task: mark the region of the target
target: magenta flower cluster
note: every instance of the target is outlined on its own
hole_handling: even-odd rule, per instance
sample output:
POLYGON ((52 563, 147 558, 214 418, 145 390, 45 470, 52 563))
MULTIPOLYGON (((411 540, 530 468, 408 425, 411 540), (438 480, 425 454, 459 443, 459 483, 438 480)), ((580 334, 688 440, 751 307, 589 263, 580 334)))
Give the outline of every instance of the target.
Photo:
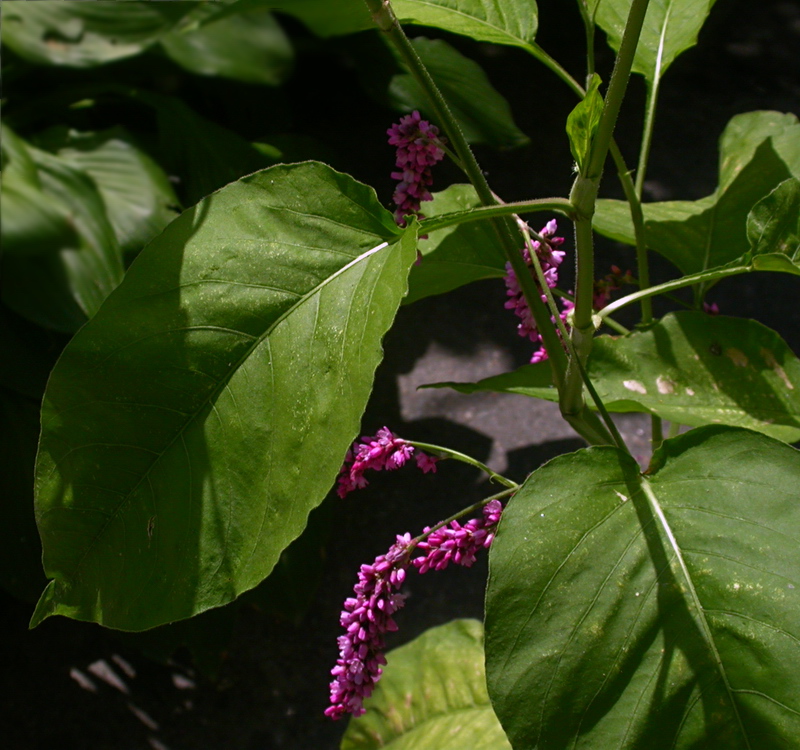
POLYGON ((368 481, 363 474, 368 470, 392 470, 400 468, 413 456, 419 468, 425 473, 436 471, 436 463, 438 459, 418 450, 407 442, 394 434, 386 427, 382 427, 374 437, 365 436, 347 452, 338 480, 337 494, 342 498, 352 491, 367 486, 368 481))
POLYGON ((420 208, 421 202, 433 199, 428 188, 432 185, 431 167, 443 159, 444 153, 442 147, 445 138, 439 136, 438 128, 422 118, 416 110, 409 115, 402 117, 399 123, 392 125, 387 131, 390 145, 397 146, 396 166, 399 170, 391 173, 391 177, 399 181, 392 198, 396 205, 395 218, 400 227, 405 225, 405 216, 412 215, 421 217, 420 208))
MULTIPOLYGON (((535 253, 539 260, 548 288, 554 288, 558 281, 558 268, 564 259, 565 251, 559 249, 564 242, 564 238, 555 236, 558 222, 554 219, 547 223, 539 234, 545 241, 532 240, 522 251, 523 257, 535 280, 535 275, 531 253, 535 253)), ((511 264, 507 262, 505 281, 508 299, 504 308, 513 310, 521 321, 517 327, 519 335, 540 346, 534 353, 530 361, 536 363, 547 359, 547 354, 531 311, 525 300, 518 280, 511 264)), ((562 314, 563 320, 573 306, 569 303, 562 314)), ((540 289, 542 302, 546 304, 547 300, 545 293, 540 289)))
POLYGON ((503 507, 499 500, 491 500, 483 509, 483 517, 479 519, 471 519, 463 526, 455 519, 450 524, 430 533, 430 526, 423 530, 429 536, 417 545, 417 549, 425 551, 425 555, 413 559, 412 563, 422 574, 432 569, 443 570, 452 562, 470 568, 476 560, 476 554, 482 549, 488 548, 493 540, 495 531, 501 515, 503 507))
MULTIPOLYGON (((385 555, 379 555, 371 565, 361 565, 353 597, 346 599, 339 621, 346 632, 338 638, 339 656, 331 674, 335 677, 330 686, 330 705, 324 712, 329 718, 338 719, 347 714, 359 716, 364 714, 363 700, 370 696, 381 676, 386 660, 383 653, 385 647, 384 634, 397 630, 393 615, 405 604, 405 596, 400 591, 410 563, 422 573, 432 569, 443 570, 451 562, 469 567, 475 562, 476 552, 489 547, 493 539, 503 508, 499 500, 492 500, 484 506, 482 518, 472 519, 462 526, 456 521, 428 534, 427 539, 415 545, 426 554, 409 560, 415 544, 408 533, 396 536, 396 541, 385 555)), ((427 526, 424 533, 431 532, 427 526)))

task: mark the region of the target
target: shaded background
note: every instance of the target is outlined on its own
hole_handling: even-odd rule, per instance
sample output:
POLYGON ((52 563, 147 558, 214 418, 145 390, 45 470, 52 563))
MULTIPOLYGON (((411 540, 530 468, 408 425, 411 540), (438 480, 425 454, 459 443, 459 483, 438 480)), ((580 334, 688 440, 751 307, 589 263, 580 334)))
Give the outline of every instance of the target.
MULTIPOLYGON (((323 750, 336 747, 345 725, 324 720, 330 669, 337 655, 338 614, 360 564, 385 551, 398 533, 415 532, 492 492, 474 470, 447 462, 434 477, 409 470, 374 477, 369 488, 340 500, 330 497, 312 516, 310 532, 292 551, 292 580, 278 580, 238 603, 238 618, 219 610, 181 626, 180 639, 194 644, 194 662, 185 648, 166 664, 151 659, 164 649, 145 635, 132 637, 55 617, 28 633, 31 607, 0 593, 0 734, 4 746, 16 749, 142 749, 323 750)), ((504 309, 503 283, 491 280, 402 309, 385 343, 386 355, 362 426, 369 435, 384 424, 406 438, 445 444, 473 455, 518 480, 546 460, 582 445, 550 403, 497 394, 461 395, 444 391, 416 391, 421 383, 448 379, 475 380, 525 363, 530 346, 516 335, 514 315, 504 309)), ((800 113, 800 4, 787 1, 719 0, 695 48, 681 55, 664 78, 645 198, 650 200, 697 199, 713 191, 717 178, 717 139, 732 115, 761 108, 800 113)), ((329 143, 332 152, 318 155, 375 187, 386 206, 390 204, 393 154, 383 133, 397 114, 367 99, 364 76, 375 42, 371 34, 320 43, 292 19, 283 19, 300 55, 290 84, 277 91, 219 80, 200 80, 157 57, 139 68, 142 81, 156 89, 180 90, 198 111, 249 138, 259 137, 267 120, 274 128, 329 143)), ((494 189, 507 200, 569 193, 571 159, 563 124, 575 101, 565 88, 523 51, 440 35, 483 66, 494 86, 510 100, 517 123, 532 139, 531 145, 507 153, 475 148, 494 189)), ((432 626, 463 616, 481 617, 486 570, 484 559, 471 570, 458 569, 408 578, 408 602, 389 646, 397 646, 432 626)), ((796 278, 777 274, 756 274, 725 280, 708 296, 724 312, 753 317, 780 332, 795 352, 800 351, 800 308, 796 303, 796 278)), ((540 44, 576 76, 582 75, 582 32, 576 10, 571 24, 564 21, 564 0, 540 0, 540 44)), ((635 76, 616 136, 629 163, 636 161, 644 95, 644 81, 635 76)), ((619 419, 624 435, 645 458, 647 420, 633 415, 619 419)), ((631 251, 600 239, 598 270, 614 261, 624 268, 632 265, 631 251)), ((613 59, 598 33, 598 69, 607 73, 613 59)), ((459 178, 451 167, 436 172, 437 187, 459 178)), ((604 186, 606 196, 619 194, 610 171, 604 186)), ((655 260, 655 281, 670 272, 655 260)), ((434 36, 430 30, 414 29, 412 35, 434 36)))

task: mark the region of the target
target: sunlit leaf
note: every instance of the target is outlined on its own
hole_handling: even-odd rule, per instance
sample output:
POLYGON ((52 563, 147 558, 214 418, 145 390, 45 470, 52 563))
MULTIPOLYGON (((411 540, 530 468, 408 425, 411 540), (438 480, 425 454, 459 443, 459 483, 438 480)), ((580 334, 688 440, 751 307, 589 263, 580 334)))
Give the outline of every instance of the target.
POLYGON ((800 564, 798 553, 800 452, 758 433, 727 427, 705 427, 664 443, 645 478, 632 458, 612 447, 591 448, 555 459, 533 473, 507 506, 491 550, 486 609, 486 658, 489 693, 496 712, 514 748, 558 748, 569 747, 664 750, 711 748, 772 750, 792 747, 800 733, 800 564))
POLYGON ((37 607, 33 622, 57 613, 126 630, 142 630, 225 604, 264 579, 332 485, 348 445, 356 434, 382 351, 380 343, 407 288, 407 272, 416 257, 415 227, 400 230, 369 188, 322 164, 310 162, 267 169, 231 184, 182 214, 137 257, 119 288, 68 344, 50 378, 42 409, 42 432, 36 472, 37 519, 43 542, 45 571, 52 580, 37 607))
MULTIPOLYGON (((467 140, 476 143, 484 143, 503 149, 518 147, 527 143, 530 139, 515 125, 509 103, 491 84, 483 70, 478 64, 464 56, 445 41, 421 37, 413 40, 413 46, 447 101, 467 140)), ((410 73, 393 76, 389 89, 390 99, 396 107, 407 110, 429 110, 428 98, 421 86, 410 73)))
MULTIPOLYGON (((696 44, 697 36, 716 0, 650 0, 633 63, 633 71, 644 75, 650 83, 657 82, 679 54, 696 44)), ((594 20, 608 35, 609 45, 618 52, 633 0, 600 0, 595 5, 594 20)))
POLYGON ((389 652, 383 676, 371 698, 365 702, 366 714, 359 718, 351 720, 341 744, 341 750, 377 750, 382 747, 398 750, 509 750, 510 746, 489 702, 485 682, 482 624, 475 620, 456 620, 444 625, 429 629, 412 642, 389 652))
POLYGON ((793 178, 782 183, 769 195, 756 204, 748 217, 747 232, 751 250, 745 257, 758 270, 767 270, 782 271, 800 275, 800 180, 793 178))
POLYGON ((499 3, 494 0, 393 0, 392 7, 400 21, 441 28, 452 33, 464 35, 483 42, 526 47, 534 42, 538 25, 538 10, 535 0, 514 0, 499 3))

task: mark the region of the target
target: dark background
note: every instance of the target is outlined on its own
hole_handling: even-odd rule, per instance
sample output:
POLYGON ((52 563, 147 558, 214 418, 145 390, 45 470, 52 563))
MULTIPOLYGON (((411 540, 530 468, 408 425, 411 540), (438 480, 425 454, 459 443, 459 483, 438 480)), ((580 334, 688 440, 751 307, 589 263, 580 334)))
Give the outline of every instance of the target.
MULTIPOLYGON (((286 601, 293 587, 277 587, 243 599, 236 620, 212 612, 187 628, 182 637, 195 643, 200 670, 184 649, 167 665, 147 658, 158 646, 89 625, 54 617, 29 633, 31 607, 0 593, 0 744, 13 750, 44 749, 268 750, 275 748, 322 750, 336 747, 346 724, 324 720, 330 669, 337 657, 338 613, 354 582, 358 566, 386 550, 398 532, 415 532, 492 492, 475 471, 447 462, 434 477, 410 469, 374 479, 369 488, 340 500, 330 497, 314 515, 308 543, 293 555, 308 565, 294 568, 296 601, 286 601), (122 681, 121 689, 106 682, 110 668, 122 681)), ((490 394, 468 397, 444 391, 415 391, 418 384, 445 379, 474 380, 526 362, 529 345, 515 334, 515 318, 505 309, 502 282, 484 282, 403 309, 385 343, 386 354, 363 424, 366 434, 385 424, 405 438, 443 443, 481 458, 517 480, 549 458, 583 445, 561 421, 555 406, 519 397, 490 394)), ((718 0, 697 47, 682 54, 665 75, 646 190, 647 200, 696 199, 714 191, 717 175, 717 140, 732 115, 761 108, 800 113, 800 4, 788 1, 718 0)), ((290 83, 278 92, 228 82, 191 79, 157 59, 140 73, 146 84, 179 88, 200 112, 250 138, 260 137, 266 120, 278 130, 306 135, 331 145, 330 162, 375 187, 389 206, 393 155, 383 133, 397 114, 366 99, 363 76, 374 41, 370 34, 320 44, 291 19, 283 19, 294 36, 299 61, 290 83)), ((456 36, 446 39, 483 66, 493 84, 510 100, 517 124, 532 138, 532 145, 507 153, 475 148, 494 190, 507 200, 569 193, 571 160, 563 124, 575 101, 567 89, 522 50, 476 44, 456 36)), ((395 646, 452 617, 481 617, 486 560, 471 569, 408 577, 409 600, 389 645, 395 646)), ((754 317, 780 332, 795 351, 800 351, 800 317, 794 276, 758 274, 723 281, 709 296, 724 312, 754 317)), ((578 78, 583 75, 582 32, 574 2, 540 0, 540 44, 578 78)), ((630 165, 636 161, 644 95, 643 80, 634 77, 616 136, 630 165)), ((598 265, 632 266, 631 251, 600 240, 598 265)), ((645 420, 628 416, 619 423, 640 456, 646 455, 645 420)), ((613 58, 598 33, 598 67, 606 81, 613 58)), ((437 175, 437 188, 459 177, 445 166, 437 175)), ((603 194, 616 196, 620 193, 610 169, 603 194)), ((655 280, 666 277, 668 266, 654 263, 655 280)), ((412 35, 432 35, 430 30, 414 29, 412 35)))

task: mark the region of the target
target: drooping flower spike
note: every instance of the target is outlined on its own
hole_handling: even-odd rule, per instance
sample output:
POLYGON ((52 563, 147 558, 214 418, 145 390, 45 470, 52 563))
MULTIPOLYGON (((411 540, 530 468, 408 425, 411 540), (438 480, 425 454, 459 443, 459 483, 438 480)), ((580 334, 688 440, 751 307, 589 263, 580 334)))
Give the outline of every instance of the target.
POLYGON ((368 481, 363 474, 368 470, 393 470, 402 467, 410 458, 414 457, 419 468, 425 473, 436 472, 437 458, 424 453, 397 436, 386 427, 378 430, 374 437, 364 436, 348 450, 338 480, 337 494, 342 498, 352 491, 367 486, 368 481))
POLYGON ((361 565, 353 596, 345 600, 340 622, 346 633, 338 638, 339 656, 331 674, 335 677, 330 686, 330 705, 323 713, 334 721, 349 713, 356 717, 366 713, 362 703, 373 691, 382 674, 382 668, 386 663, 384 634, 398 629, 393 616, 405 603, 405 595, 400 592, 409 565, 416 567, 420 573, 446 568, 451 562, 468 567, 474 563, 476 553, 490 546, 503 510, 501 502, 494 498, 483 507, 482 518, 473 518, 462 526, 457 520, 429 534, 431 528, 426 526, 427 539, 417 542, 408 533, 396 536, 396 541, 385 555, 379 555, 371 565, 361 565), (426 553, 411 560, 415 547, 426 553))
POLYGON ((388 128, 389 144, 397 147, 396 160, 397 171, 391 173, 391 177, 399 181, 392 198, 396 205, 395 218, 400 227, 405 225, 405 216, 414 215, 421 218, 420 208, 421 202, 432 200, 432 196, 428 188, 432 185, 431 167, 443 159, 445 139, 439 135, 438 128, 422 118, 416 110, 388 128))

